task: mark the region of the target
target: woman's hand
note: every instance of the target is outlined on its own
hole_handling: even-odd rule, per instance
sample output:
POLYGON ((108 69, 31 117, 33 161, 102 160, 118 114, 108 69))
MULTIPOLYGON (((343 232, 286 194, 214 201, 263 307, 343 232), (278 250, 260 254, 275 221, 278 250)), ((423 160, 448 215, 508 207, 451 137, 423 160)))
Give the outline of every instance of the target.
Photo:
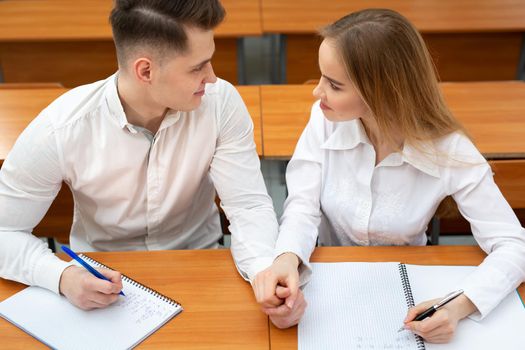
POLYGON ((410 309, 404 321, 406 329, 410 330, 416 334, 420 335, 426 341, 432 343, 447 343, 452 339, 459 321, 477 310, 475 306, 465 295, 461 295, 438 310, 432 316, 420 321, 412 321, 416 316, 441 300, 437 299, 423 302, 410 309))

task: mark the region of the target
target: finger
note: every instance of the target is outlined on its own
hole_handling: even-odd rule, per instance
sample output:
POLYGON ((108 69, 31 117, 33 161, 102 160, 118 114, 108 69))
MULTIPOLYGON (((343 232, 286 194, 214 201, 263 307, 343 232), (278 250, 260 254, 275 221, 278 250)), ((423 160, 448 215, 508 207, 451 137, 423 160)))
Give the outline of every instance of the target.
POLYGON ((276 316, 270 315, 270 319, 275 326, 282 329, 297 325, 304 313, 307 304, 303 297, 302 299, 298 299, 290 315, 276 316))
POLYGON ((412 321, 417 315, 425 311, 434 304, 434 301, 427 301, 419 304, 415 306, 410 308, 408 311, 404 321, 405 323, 408 322, 412 321))
POLYGON ((276 289, 278 285, 278 280, 273 274, 267 278, 262 286, 262 299, 260 303, 275 306, 282 304, 283 301, 279 299, 276 295, 276 289))
POLYGON ((443 325, 443 321, 438 318, 440 317, 433 316, 429 318, 428 318, 421 321, 414 321, 408 324, 410 326, 411 330, 423 336, 423 335, 428 336, 428 334, 443 325))
POLYGON ((256 278, 254 285, 254 289, 257 302, 263 307, 270 308, 276 307, 284 303, 284 299, 278 298, 274 293, 268 296, 264 295, 265 291, 264 283, 265 284, 269 282, 263 278, 256 278))
POLYGON ((259 304, 263 307, 268 308, 274 308, 284 304, 285 300, 283 299, 278 298, 278 297, 274 295, 266 299, 261 303, 259 304))
POLYGON ((281 299, 285 299, 291 295, 291 291, 290 288, 278 285, 276 289, 276 296, 281 299))
POLYGON ((290 290, 290 294, 286 299, 286 304, 289 308, 293 308, 294 303, 295 303, 298 296, 299 288, 299 283, 298 272, 296 269, 293 274, 289 275, 289 276, 286 282, 288 284, 286 285, 290 290))
POLYGON ((263 312, 269 316, 278 317, 286 317, 292 314, 292 309, 288 308, 289 307, 284 304, 281 305, 275 308, 265 308, 264 307, 263 312))
POLYGON ((101 268, 97 268, 97 270, 109 280, 113 283, 114 287, 114 289, 113 293, 119 293, 122 289, 123 288, 122 283, 122 275, 120 272, 108 269, 101 268))
POLYGON ((99 292, 105 294, 118 294, 121 289, 115 284, 109 281, 101 279, 93 275, 90 274, 85 277, 84 281, 84 285, 87 293, 94 292, 99 292))
POLYGON ((118 300, 118 294, 110 294, 96 293, 92 293, 89 297, 89 301, 93 303, 95 308, 101 308, 106 307, 111 304, 118 300))
POLYGON ((446 327, 440 327, 438 328, 433 330, 433 331, 426 333, 422 335, 420 334, 424 339, 430 342, 444 342, 449 341, 452 337, 454 333, 453 331, 446 327))

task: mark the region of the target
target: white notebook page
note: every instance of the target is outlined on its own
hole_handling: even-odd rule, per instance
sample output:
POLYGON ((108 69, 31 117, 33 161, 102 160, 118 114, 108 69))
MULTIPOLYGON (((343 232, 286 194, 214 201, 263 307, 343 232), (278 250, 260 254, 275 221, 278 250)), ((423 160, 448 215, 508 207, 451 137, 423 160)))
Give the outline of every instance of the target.
MULTIPOLYGON (((485 349, 490 350, 496 349, 501 350, 525 350, 525 309, 517 292, 513 292, 485 318, 479 322, 473 320, 469 318, 462 320, 459 324, 454 337, 449 344, 432 344, 426 343, 426 350, 459 350, 472 349, 481 350, 485 349)), ((410 280, 417 281, 412 286, 415 302, 417 303, 444 295, 453 290, 457 290, 463 278, 473 271, 476 267, 468 266, 430 266, 406 265, 410 280)))
POLYGON ((49 346, 59 349, 126 349, 134 346, 182 310, 180 305, 167 302, 129 281, 123 280, 123 290, 126 296, 120 296, 118 301, 106 308, 87 311, 82 310, 74 306, 64 297, 39 287, 29 287, 0 303, 0 315, 49 346))
MULTIPOLYGON (((298 328, 298 342, 300 350, 319 349, 419 349, 410 338, 397 338, 391 334, 401 327, 407 308, 401 285, 397 263, 314 263, 312 280, 304 289, 308 306, 298 328)), ((425 344, 426 350, 448 350, 488 349, 525 350, 525 333, 522 328, 525 323, 525 309, 517 293, 513 292, 480 323, 467 318, 461 321, 452 342, 445 344, 425 344)), ((441 297, 458 288, 461 280, 475 268, 470 266, 428 266, 406 265, 415 303, 441 297)), ((409 336, 411 332, 405 331, 400 333, 409 336)))
POLYGON ((298 327, 298 344, 300 350, 329 349, 354 349, 359 350, 378 349, 418 349, 415 336, 408 332, 396 332, 402 325, 407 309, 407 305, 399 272, 398 263, 313 263, 312 279, 303 290, 308 304, 306 311, 298 327))

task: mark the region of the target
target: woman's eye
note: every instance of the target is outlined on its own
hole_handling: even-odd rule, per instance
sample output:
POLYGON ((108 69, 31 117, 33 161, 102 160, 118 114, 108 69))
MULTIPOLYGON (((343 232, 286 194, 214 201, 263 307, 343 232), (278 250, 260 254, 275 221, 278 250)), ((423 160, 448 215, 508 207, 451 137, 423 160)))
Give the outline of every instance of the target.
POLYGON ((331 88, 336 91, 340 90, 340 88, 335 85, 331 82, 329 83, 331 88))

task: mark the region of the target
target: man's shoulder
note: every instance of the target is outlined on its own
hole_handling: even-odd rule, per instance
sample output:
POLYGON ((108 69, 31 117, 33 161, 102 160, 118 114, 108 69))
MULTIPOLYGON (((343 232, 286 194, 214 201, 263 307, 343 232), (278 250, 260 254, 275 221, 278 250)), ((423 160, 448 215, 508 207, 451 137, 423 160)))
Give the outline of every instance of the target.
POLYGON ((236 87, 231 83, 223 79, 217 78, 217 81, 214 83, 206 85, 206 94, 212 98, 220 100, 224 100, 228 99, 232 97, 240 96, 240 95, 236 87))
POLYGON ((55 100, 43 110, 41 114, 50 119, 51 122, 55 128, 59 128, 87 115, 88 115, 100 108, 104 100, 106 87, 108 83, 107 79, 76 87, 66 92, 55 100))

